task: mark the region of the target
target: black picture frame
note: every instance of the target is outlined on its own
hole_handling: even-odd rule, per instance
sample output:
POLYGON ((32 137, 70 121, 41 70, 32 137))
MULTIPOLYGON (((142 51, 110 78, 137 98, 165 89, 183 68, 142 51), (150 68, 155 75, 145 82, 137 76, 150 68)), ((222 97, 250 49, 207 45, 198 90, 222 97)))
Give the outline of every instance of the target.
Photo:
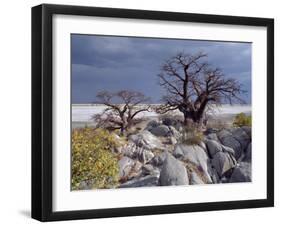
POLYGON ((57 5, 43 4, 32 8, 32 218, 43 221, 71 220, 75 219, 98 218, 130 216, 140 215, 161 214, 202 211, 237 209, 264 207, 270 207, 274 206, 274 19, 260 18, 197 14, 155 11, 134 10, 128 9, 106 8, 75 6, 57 5), (78 210, 58 212, 53 212, 52 207, 53 198, 52 191, 52 101, 53 96, 52 90, 52 20, 54 14, 93 16, 103 17, 173 21, 219 24, 228 25, 236 25, 259 26, 267 28, 267 95, 267 114, 267 198, 254 200, 217 202, 186 204, 173 204, 169 205, 103 209, 85 210, 78 210))

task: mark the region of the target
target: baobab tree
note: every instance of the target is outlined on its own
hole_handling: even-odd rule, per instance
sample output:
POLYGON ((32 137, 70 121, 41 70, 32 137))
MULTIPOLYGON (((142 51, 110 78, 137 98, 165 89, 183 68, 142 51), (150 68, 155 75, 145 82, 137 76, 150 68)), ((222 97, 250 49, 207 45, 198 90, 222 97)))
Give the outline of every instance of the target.
POLYGON ((135 124, 141 120, 135 116, 142 112, 149 111, 150 109, 149 105, 147 105, 150 99, 140 92, 124 90, 120 90, 122 91, 114 92, 102 91, 97 94, 98 103, 103 104, 107 107, 101 114, 97 114, 92 117, 97 123, 97 127, 102 127, 106 128, 110 130, 115 130, 119 129, 122 135, 135 124))
POLYGON ((221 104, 223 103, 244 102, 239 96, 243 91, 240 84, 237 80, 225 76, 219 68, 214 68, 205 61, 207 55, 201 52, 194 55, 190 55, 185 53, 179 53, 165 62, 161 68, 161 73, 158 75, 160 80, 160 85, 166 90, 166 94, 163 98, 164 104, 160 106, 157 110, 160 113, 165 113, 169 111, 178 110, 183 113, 184 118, 184 122, 186 125, 190 121, 199 125, 202 125, 204 113, 209 106, 221 104))

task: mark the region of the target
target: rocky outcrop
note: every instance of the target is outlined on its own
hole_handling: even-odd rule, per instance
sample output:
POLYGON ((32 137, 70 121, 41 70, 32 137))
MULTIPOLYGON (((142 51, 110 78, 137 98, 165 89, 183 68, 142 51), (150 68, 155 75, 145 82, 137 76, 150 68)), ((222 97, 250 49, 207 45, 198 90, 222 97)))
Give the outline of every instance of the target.
POLYGON ((214 168, 218 174, 220 178, 228 171, 236 166, 236 161, 234 157, 228 153, 223 152, 221 151, 222 152, 217 152, 214 156, 211 162, 214 168))
POLYGON ((228 146, 226 147, 231 147, 235 152, 235 158, 238 159, 241 157, 243 150, 243 149, 239 141, 233 137, 232 133, 226 130, 222 130, 217 134, 219 139, 223 145, 228 146))
POLYGON ((246 132, 250 139, 252 136, 252 130, 250 126, 242 126, 241 128, 246 132))
POLYGON ((250 143, 247 148, 245 152, 244 158, 241 160, 244 162, 251 162, 252 156, 252 143, 250 143))
POLYGON ((229 181, 230 183, 239 182, 251 182, 251 163, 245 162, 241 162, 234 170, 229 181))
POLYGON ((129 157, 133 159, 136 159, 144 164, 152 160, 154 156, 153 152, 142 147, 138 147, 135 143, 129 142, 127 145, 123 146, 123 147, 120 152, 125 156, 129 157))
POLYGON ((202 148, 198 145, 188 145, 180 144, 178 145, 177 145, 174 151, 174 156, 177 158, 181 159, 181 160, 193 163, 202 174, 204 178, 205 178, 207 183, 211 183, 212 181, 210 176, 208 172, 208 165, 209 159, 206 153, 203 148, 202 148))
MULTIPOLYGON (((182 144, 182 133, 177 129, 178 125, 178 121, 171 118, 167 119, 163 119, 159 121, 153 120, 146 124, 145 129, 136 134, 130 135, 126 144, 119 148, 118 153, 124 156, 119 161, 120 176, 122 184, 119 186, 123 188, 151 186, 192 185, 216 183, 224 183, 247 182, 251 181, 251 161, 252 157, 251 132, 251 128, 247 127, 224 129, 219 131, 213 130, 209 134, 206 132, 203 140, 196 145, 182 144)), ((90 187, 86 183, 83 187, 90 187)), ((120 138, 121 142, 125 142, 120 138)))
POLYGON ((149 131, 145 130, 141 132, 140 133, 131 135, 128 137, 129 141, 131 141, 139 147, 142 147, 148 150, 151 150, 155 148, 159 149, 163 149, 163 147, 161 141, 151 133, 149 131))
POLYGON ((238 127, 239 128, 235 128, 231 130, 232 134, 232 135, 240 144, 243 151, 246 149, 251 140, 251 139, 248 135, 242 128, 238 127))
POLYGON ((182 125, 181 121, 178 120, 174 118, 170 117, 163 117, 162 122, 165 125, 169 127, 173 127, 174 128, 178 131, 181 132, 182 130, 182 125))
POLYGON ((162 153, 157 155, 152 159, 151 163, 155 166, 161 166, 164 162, 166 158, 166 154, 167 153, 163 152, 162 153))
POLYGON ((158 185, 159 175, 148 175, 143 177, 134 179, 126 182, 120 185, 119 188, 129 188, 140 187, 144 187, 157 186, 158 185))
POLYGON ((135 161, 132 159, 128 157, 125 156, 123 157, 118 161, 119 171, 119 177, 122 178, 128 177, 128 176, 132 170, 135 164, 135 161))
POLYGON ((165 125, 158 125, 160 126, 150 128, 149 130, 153 135, 158 136, 166 137, 170 135, 171 135, 171 133, 169 127, 165 125))
POLYGON ((198 177, 198 174, 194 172, 191 172, 189 178, 190 176, 189 184, 190 182, 190 186, 191 185, 206 184, 205 183, 199 175, 198 177))
POLYGON ((171 154, 167 153, 166 156, 166 158, 163 164, 160 174, 159 184, 162 186, 173 185, 185 185, 189 184, 189 181, 186 169, 182 162, 181 162, 172 156, 171 154))
POLYGON ((143 165, 142 170, 142 174, 145 175, 160 175, 160 171, 159 168, 155 167, 154 166, 150 164, 145 164, 147 165, 143 165))
POLYGON ((214 140, 219 142, 219 140, 216 133, 210 133, 205 137, 210 140, 214 140))
POLYGON ((220 143, 215 140, 208 140, 207 138, 206 143, 209 155, 212 157, 217 153, 220 152, 222 152, 222 147, 220 143))

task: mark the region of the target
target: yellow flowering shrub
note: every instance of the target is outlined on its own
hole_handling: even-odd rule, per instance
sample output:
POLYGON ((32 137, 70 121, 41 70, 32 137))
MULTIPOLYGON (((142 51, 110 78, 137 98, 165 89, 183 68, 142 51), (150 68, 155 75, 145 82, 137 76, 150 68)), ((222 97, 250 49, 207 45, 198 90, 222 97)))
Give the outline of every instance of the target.
POLYGON ((118 161, 117 157, 111 150, 118 145, 117 143, 112 135, 108 131, 101 129, 84 128, 82 129, 73 129, 72 134, 72 189, 75 190, 81 189, 81 183, 88 183, 93 188, 110 188, 116 186, 118 182, 119 178, 119 172, 118 161))
POLYGON ((233 125, 237 127, 247 126, 251 126, 251 120, 252 122, 251 116, 248 116, 244 113, 240 113, 236 115, 234 120, 233 125))

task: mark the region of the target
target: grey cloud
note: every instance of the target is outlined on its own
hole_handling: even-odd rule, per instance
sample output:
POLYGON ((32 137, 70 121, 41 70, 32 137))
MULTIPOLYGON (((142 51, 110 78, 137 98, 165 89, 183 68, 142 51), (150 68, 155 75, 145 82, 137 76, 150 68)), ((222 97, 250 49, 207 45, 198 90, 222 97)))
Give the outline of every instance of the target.
MULTIPOLYGON (((152 97, 153 101, 158 101, 163 93, 157 82, 157 76, 161 63, 181 50, 192 54, 201 51, 208 53, 208 61, 213 65, 222 69, 226 75, 237 78, 240 82, 244 84, 246 90, 251 94, 251 43, 245 43, 217 42, 205 41, 144 38, 135 38, 87 35, 72 35, 72 92, 73 102, 91 102, 95 97, 96 93, 102 89, 116 90, 129 88, 139 90, 152 97)), ((249 103, 252 95, 248 94, 245 97, 249 103)))

